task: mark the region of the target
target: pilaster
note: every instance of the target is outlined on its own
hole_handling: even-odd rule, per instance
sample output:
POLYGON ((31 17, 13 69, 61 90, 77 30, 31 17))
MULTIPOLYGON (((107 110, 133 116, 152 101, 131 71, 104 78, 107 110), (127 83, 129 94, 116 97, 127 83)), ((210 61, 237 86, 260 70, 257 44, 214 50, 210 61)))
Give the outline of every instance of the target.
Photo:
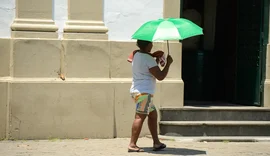
POLYGON ((64 29, 64 38, 67 39, 91 39, 106 40, 108 39, 108 35, 106 34, 108 30, 103 21, 103 0, 68 0, 68 20, 64 29))
POLYGON ((57 38, 58 36, 56 32, 58 29, 53 20, 52 19, 52 0, 16 0, 16 17, 12 25, 11 24, 12 33, 12 37, 15 38, 57 38))

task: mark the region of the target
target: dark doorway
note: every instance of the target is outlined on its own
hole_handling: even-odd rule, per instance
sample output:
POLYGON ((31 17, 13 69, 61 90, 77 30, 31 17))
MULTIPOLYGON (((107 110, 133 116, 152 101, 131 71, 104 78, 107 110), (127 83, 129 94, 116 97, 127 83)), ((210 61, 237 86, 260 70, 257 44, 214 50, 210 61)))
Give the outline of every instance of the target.
POLYGON ((262 94, 263 75, 265 71, 263 70, 265 55, 264 55, 266 47, 265 43, 268 38, 262 38, 263 33, 268 34, 268 27, 265 31, 265 22, 268 22, 266 15, 264 6, 265 0, 202 0, 183 0, 182 5, 181 17, 189 19, 204 28, 204 36, 193 38, 182 42, 183 44, 182 78, 185 84, 184 95, 185 105, 209 104, 214 105, 232 104, 243 105, 253 105, 260 106, 262 101, 261 92, 262 94))

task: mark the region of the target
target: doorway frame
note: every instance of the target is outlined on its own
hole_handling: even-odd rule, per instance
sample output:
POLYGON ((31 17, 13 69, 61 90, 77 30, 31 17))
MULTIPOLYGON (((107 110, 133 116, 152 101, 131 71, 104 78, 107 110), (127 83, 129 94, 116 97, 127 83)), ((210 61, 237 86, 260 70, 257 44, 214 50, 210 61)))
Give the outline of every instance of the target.
MULTIPOLYGON (((269 25, 270 19, 269 21, 270 13, 270 5, 270 0, 263 0, 264 5, 263 14, 263 31, 264 31, 262 35, 263 36, 262 43, 263 41, 263 45, 261 53, 262 53, 261 56, 262 57, 260 63, 261 61, 261 73, 260 92, 260 107, 270 107, 270 104, 266 105, 265 102, 270 102, 270 98, 267 100, 265 100, 265 98, 269 93, 270 95, 270 91, 269 90, 266 96, 265 88, 267 77, 267 71, 270 70, 267 66, 267 62, 270 62, 267 58, 267 52, 270 51, 268 44, 269 44, 269 29, 270 23, 269 25)), ((176 10, 179 10, 179 17, 181 18, 183 14, 183 1, 185 0, 179 0, 180 5, 178 9, 176 10)), ((168 5, 169 1, 165 0, 164 1, 164 18, 168 17, 169 16, 169 12, 168 9, 165 9, 165 5, 169 6, 168 5)), ((174 11, 174 15, 175 17, 175 13, 174 11)))
MULTIPOLYGON (((268 50, 269 36, 269 25, 270 27, 269 20, 270 15, 269 8, 270 2, 269 0, 265 0, 263 1, 264 5, 263 14, 264 14, 263 19, 264 23, 263 24, 263 31, 264 31, 262 35, 263 35, 263 44, 261 65, 262 69, 261 67, 262 74, 261 79, 261 95, 260 97, 261 107, 265 107, 265 85, 266 85, 265 83, 267 79, 266 75, 267 71, 267 53, 269 49, 268 50)), ((269 57, 268 59, 270 59, 269 57)))

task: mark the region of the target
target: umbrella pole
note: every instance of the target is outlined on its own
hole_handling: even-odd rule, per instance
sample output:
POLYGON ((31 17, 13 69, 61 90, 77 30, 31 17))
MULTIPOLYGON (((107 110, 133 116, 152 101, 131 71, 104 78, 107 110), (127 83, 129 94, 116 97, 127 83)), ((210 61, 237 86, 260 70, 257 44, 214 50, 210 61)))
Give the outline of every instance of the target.
POLYGON ((167 44, 168 52, 168 56, 170 54, 169 51, 169 43, 167 39, 167 44))

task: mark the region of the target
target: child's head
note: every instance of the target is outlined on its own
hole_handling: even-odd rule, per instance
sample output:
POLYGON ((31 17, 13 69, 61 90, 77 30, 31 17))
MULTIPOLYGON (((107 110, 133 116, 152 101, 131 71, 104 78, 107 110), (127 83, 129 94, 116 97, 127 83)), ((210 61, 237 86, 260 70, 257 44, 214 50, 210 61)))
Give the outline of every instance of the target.
POLYGON ((145 52, 151 52, 153 46, 152 42, 143 40, 137 40, 137 45, 140 49, 141 50, 145 52))

